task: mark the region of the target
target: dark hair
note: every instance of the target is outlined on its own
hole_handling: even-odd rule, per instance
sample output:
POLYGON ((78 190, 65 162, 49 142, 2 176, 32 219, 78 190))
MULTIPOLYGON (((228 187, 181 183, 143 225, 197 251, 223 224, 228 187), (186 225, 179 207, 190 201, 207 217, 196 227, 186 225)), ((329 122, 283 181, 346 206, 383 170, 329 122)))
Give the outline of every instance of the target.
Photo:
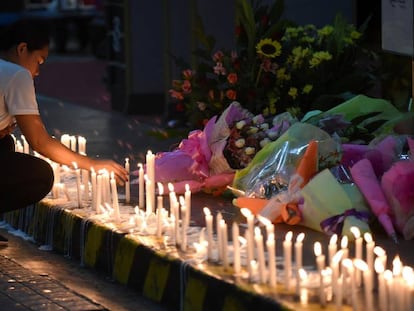
POLYGON ((25 19, 21 19, 5 27, 2 31, 0 35, 0 50, 5 51, 21 43, 26 43, 29 51, 39 50, 49 45, 50 38, 48 26, 44 22, 25 19))

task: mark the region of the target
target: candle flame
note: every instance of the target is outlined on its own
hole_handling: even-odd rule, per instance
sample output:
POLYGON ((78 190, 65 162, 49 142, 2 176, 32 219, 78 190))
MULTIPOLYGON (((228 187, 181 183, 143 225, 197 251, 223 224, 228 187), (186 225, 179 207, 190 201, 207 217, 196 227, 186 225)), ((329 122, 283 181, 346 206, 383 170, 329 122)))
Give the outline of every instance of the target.
POLYGON ((385 256, 386 254, 385 250, 381 247, 379 246, 375 246, 373 250, 375 254, 379 257, 385 256))
POLYGON ((367 232, 364 234, 364 238, 367 244, 368 243, 372 243, 373 241, 373 239, 371 233, 367 232))
POLYGON ((75 170, 78 169, 78 166, 76 162, 72 162, 73 167, 75 170))
POLYGON ((347 236, 343 236, 341 240, 341 248, 347 248, 348 244, 348 238, 347 236))
POLYGON ((256 226, 254 229, 255 236, 261 236, 261 232, 260 228, 256 226))
POLYGON ((338 235, 337 234, 333 234, 330 239, 329 244, 329 245, 333 245, 337 244, 338 239, 338 235))
POLYGON ((408 266, 404 266, 402 270, 402 274, 404 279, 408 284, 408 285, 412 285, 414 281, 414 272, 413 268, 408 266))
POLYGON ((168 186, 169 192, 174 192, 174 187, 172 183, 168 183, 168 186))
POLYGON ((364 271, 368 271, 368 266, 366 262, 358 258, 354 260, 354 266, 358 269, 364 272, 364 271))
POLYGON ((393 267, 393 271, 392 269, 394 275, 397 276, 401 274, 402 266, 401 260, 400 259, 398 255, 396 255, 392 263, 393 267))
POLYGON ((376 258, 374 264, 375 271, 379 274, 383 273, 385 269, 385 268, 380 258, 376 258))
POLYGON ((205 215, 206 216, 210 216, 211 214, 210 209, 208 207, 204 207, 203 210, 203 211, 205 215))
POLYGON ((314 252, 315 256, 320 256, 322 254, 322 250, 321 243, 319 242, 315 242, 314 245, 314 252))
POLYGON ((140 170, 144 169, 143 168, 143 164, 142 163, 138 163, 137 166, 139 169, 140 170))
POLYGON ((388 270, 388 269, 384 271, 383 276, 386 281, 389 282, 393 280, 393 272, 392 274, 391 270, 388 270))
POLYGON ((252 216, 252 212, 247 208, 241 208, 241 210, 240 210, 244 217, 245 216, 247 218, 252 216))
POLYGON ((353 263, 351 259, 347 258, 346 258, 342 260, 342 265, 349 269, 352 269, 353 267, 353 263))
POLYGON ((186 192, 190 191, 190 187, 189 184, 185 184, 185 191, 188 191, 186 192))
POLYGON ((125 163, 129 163, 129 158, 125 158, 125 163))
POLYGON ((298 243, 302 243, 305 237, 305 232, 304 234, 303 232, 299 234, 296 238, 296 242, 298 243))
POLYGON ((270 233, 267 238, 268 241, 274 241, 275 237, 274 233, 270 233))
POLYGON ((350 230, 354 236, 355 238, 356 239, 357 239, 361 237, 361 234, 359 228, 355 226, 352 226, 350 229, 350 230))
POLYGON ((294 232, 290 231, 286 233, 285 237, 285 241, 289 241, 288 242, 292 241, 293 233, 294 232))
POLYGON ((115 176, 113 171, 111 171, 110 175, 111 179, 114 179, 114 175, 115 176))
POLYGON ((299 276, 302 281, 307 280, 308 276, 308 275, 305 269, 301 268, 300 268, 298 272, 299 272, 299 276))
POLYGON ((240 236, 238 237, 241 247, 242 247, 246 245, 247 241, 244 237, 240 236))
POLYGON ((339 250, 339 251, 335 253, 336 254, 332 257, 332 261, 334 265, 335 263, 337 266, 342 258, 344 252, 343 250, 339 250))
POLYGON ((179 201, 181 205, 181 206, 185 206, 186 205, 184 197, 181 195, 179 197, 179 201))
POLYGON ((162 183, 159 182, 157 183, 158 187, 158 193, 161 197, 162 196, 164 192, 164 188, 162 183))

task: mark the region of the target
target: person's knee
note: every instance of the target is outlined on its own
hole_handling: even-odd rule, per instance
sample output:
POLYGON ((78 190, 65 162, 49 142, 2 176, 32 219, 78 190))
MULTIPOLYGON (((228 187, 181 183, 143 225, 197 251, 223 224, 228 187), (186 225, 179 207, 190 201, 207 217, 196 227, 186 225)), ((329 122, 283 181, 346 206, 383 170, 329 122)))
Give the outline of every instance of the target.
POLYGON ((50 164, 42 159, 38 159, 37 158, 38 162, 36 165, 36 171, 37 177, 39 180, 39 184, 37 185, 41 188, 39 190, 41 193, 42 197, 46 196, 51 190, 53 186, 54 180, 54 173, 52 168, 50 164))

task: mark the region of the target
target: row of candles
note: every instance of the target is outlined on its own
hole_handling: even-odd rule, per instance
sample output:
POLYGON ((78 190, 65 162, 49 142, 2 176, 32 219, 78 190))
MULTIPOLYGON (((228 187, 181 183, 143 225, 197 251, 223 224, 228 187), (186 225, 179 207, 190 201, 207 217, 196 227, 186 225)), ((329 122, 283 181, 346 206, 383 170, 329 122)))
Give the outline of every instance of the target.
MULTIPOLYGON (((294 244, 292 230, 286 234, 283 243, 283 271, 277 270, 275 227, 267 218, 253 215, 249 209, 240 210, 246 219, 246 227, 242 237, 239 224, 234 221, 230 231, 220 212, 215 220, 211 212, 206 206, 204 210, 206 227, 201 230, 199 242, 192 244, 198 258, 221 264, 226 271, 232 271, 235 276, 245 276, 251 282, 265 284, 275 289, 278 284, 283 284, 285 290, 293 293, 304 302, 310 294, 317 295, 322 306, 331 301, 335 303, 336 309, 341 311, 344 304, 352 306, 353 310, 374 310, 374 292, 377 291, 377 305, 380 310, 411 310, 414 285, 414 276, 413 267, 403 266, 398 256, 394 258, 391 269, 387 269, 387 254, 381 247, 376 246, 370 233, 361 234, 357 227, 352 228, 354 244, 354 257, 350 256, 348 245, 349 241, 347 236, 342 236, 338 250, 338 235, 333 235, 329 242, 327 260, 322 251, 323 247, 319 241, 314 244, 314 250, 316 270, 307 270, 303 268, 302 250, 305 237, 304 233, 297 234, 294 244), (266 232, 266 241, 264 238, 263 227, 266 232), (363 288, 363 295, 357 295, 363 288), (227 237, 231 231, 232 238, 227 237), (292 260, 294 251, 295 262, 292 260)), ((156 218, 154 234, 159 238, 168 234, 180 250, 187 253, 189 248, 187 236, 191 218, 191 191, 187 184, 184 196, 175 195, 173 184, 168 184, 169 209, 164 208, 164 186, 158 182, 158 196, 155 187, 154 153, 147 151, 145 169, 142 163, 138 164, 138 205, 135 209, 135 220, 130 218, 130 222, 142 224, 151 217, 156 218)), ((80 171, 74 162, 73 167, 76 177, 77 199, 78 207, 82 207, 82 201, 91 201, 91 208, 98 214, 110 211, 115 222, 121 221, 117 188, 113 174, 108 172, 80 171)), ((71 200, 60 179, 60 165, 53 164, 55 175, 54 199, 59 196, 59 190, 63 189, 67 199, 71 200)), ((60 140, 63 144, 75 151, 76 141, 73 137, 64 135, 60 140)), ((78 137, 78 152, 86 153, 86 139, 78 137)), ((125 185, 125 203, 130 204, 130 183, 125 185)), ((23 145, 16 139, 16 146, 23 146, 22 152, 29 152, 23 136, 23 145)), ((125 168, 130 171, 129 160, 125 159, 125 168)))

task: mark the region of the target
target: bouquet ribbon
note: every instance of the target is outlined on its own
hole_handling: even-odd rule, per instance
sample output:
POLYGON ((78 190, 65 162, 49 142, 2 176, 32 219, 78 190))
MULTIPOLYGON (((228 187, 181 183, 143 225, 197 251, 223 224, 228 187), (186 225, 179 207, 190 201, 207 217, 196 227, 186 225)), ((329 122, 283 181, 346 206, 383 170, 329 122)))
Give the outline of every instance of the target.
POLYGON ((346 217, 353 216, 363 221, 368 222, 370 215, 370 213, 365 211, 359 211, 354 208, 345 211, 344 213, 332 216, 322 221, 321 222, 320 224, 323 231, 324 232, 328 234, 336 234, 340 236, 342 235, 343 226, 345 221, 346 217))

